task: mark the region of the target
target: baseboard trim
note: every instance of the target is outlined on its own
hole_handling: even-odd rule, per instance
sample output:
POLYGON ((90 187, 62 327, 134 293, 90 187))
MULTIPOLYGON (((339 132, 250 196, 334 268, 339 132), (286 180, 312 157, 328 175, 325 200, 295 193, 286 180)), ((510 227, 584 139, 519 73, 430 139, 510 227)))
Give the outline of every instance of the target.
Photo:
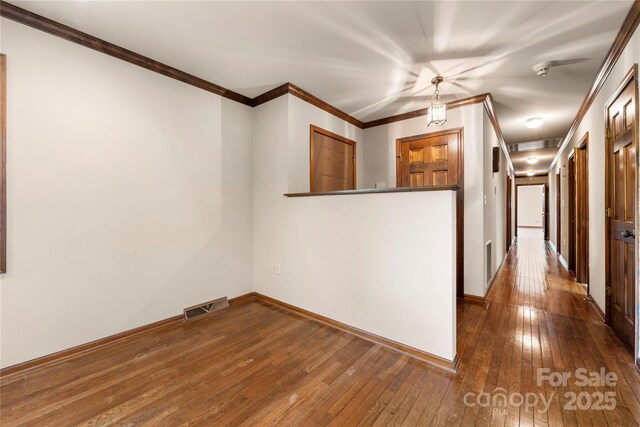
POLYGON ((569 270, 568 268, 568 264, 564 258, 563 258, 561 254, 558 253, 558 258, 560 262, 567 271, 569 270))
POLYGON ((589 301, 596 311, 598 315, 601 319, 603 323, 607 323, 606 322, 605 314, 598 305, 590 294, 587 294, 587 300, 589 301))
MULTIPOLYGON (((168 318, 132 329, 99 339, 67 349, 27 361, 0 369, 0 378, 20 373, 45 365, 53 365, 95 350, 116 341, 124 339, 164 327, 179 322, 184 322, 184 315, 177 315, 168 318)), ((240 304, 254 299, 253 293, 248 293, 228 300, 230 306, 240 304)))
POLYGON ((469 294, 464 294, 464 300, 470 303, 484 306, 486 302, 486 301, 485 297, 478 296, 469 294))
POLYGON ((449 371, 456 372, 458 361, 457 354, 453 361, 452 361, 395 341, 374 334, 354 327, 307 310, 301 308, 267 296, 256 292, 254 294, 257 299, 265 302, 285 309, 310 319, 342 331, 374 343, 409 356, 419 360, 449 371))

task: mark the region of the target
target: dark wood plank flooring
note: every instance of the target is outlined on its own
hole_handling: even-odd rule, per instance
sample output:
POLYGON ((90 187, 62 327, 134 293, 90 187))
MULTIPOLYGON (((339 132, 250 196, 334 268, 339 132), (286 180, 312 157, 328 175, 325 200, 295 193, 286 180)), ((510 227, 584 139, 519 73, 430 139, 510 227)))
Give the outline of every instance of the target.
POLYGON ((600 321, 581 286, 573 282, 541 240, 522 238, 517 248, 510 253, 491 290, 485 306, 458 302, 458 331, 459 373, 453 374, 261 301, 248 301, 192 323, 175 323, 147 333, 121 340, 94 351, 0 379, 0 424, 7 427, 18 425, 169 425, 287 425, 304 426, 327 425, 436 425, 440 426, 587 425, 631 426, 640 424, 640 376, 630 354, 610 329, 600 321), (617 386, 577 386, 574 381, 559 387, 537 383, 537 368, 571 373, 582 366, 591 372, 603 368, 617 374, 617 386), (498 393, 502 390, 506 393, 540 393, 546 397, 553 396, 547 411, 542 411, 542 404, 529 410, 519 404, 473 406, 465 405, 465 396, 473 403, 478 393, 498 393), (615 393, 615 410, 565 410, 566 392, 607 392, 615 393))

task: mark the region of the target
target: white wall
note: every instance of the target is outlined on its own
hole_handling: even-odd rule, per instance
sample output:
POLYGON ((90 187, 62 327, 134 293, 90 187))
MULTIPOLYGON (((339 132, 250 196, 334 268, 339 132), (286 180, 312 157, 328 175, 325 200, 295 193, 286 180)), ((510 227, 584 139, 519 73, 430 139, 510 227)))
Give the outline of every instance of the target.
MULTIPOLYGON (((604 179, 605 152, 604 147, 605 123, 605 105, 632 66, 640 61, 640 29, 637 29, 613 69, 602 88, 582 120, 566 149, 565 149, 550 176, 561 167, 566 168, 568 157, 574 148, 588 131, 589 134, 589 291, 598 306, 605 312, 605 219, 604 212, 605 204, 604 179)), ((561 180, 561 195, 566 200, 561 212, 562 235, 561 240, 561 254, 565 260, 568 259, 568 222, 568 205, 566 198, 568 191, 566 174, 563 173, 561 180)), ((552 208, 551 215, 557 215, 552 208)))
POLYGON ((518 186, 518 204, 517 208, 518 222, 518 227, 543 227, 543 218, 542 214, 543 206, 543 185, 533 185, 531 186, 518 186))
POLYGON ((349 125, 333 118, 327 113, 289 96, 284 96, 256 108, 256 122, 254 134, 254 287, 256 291, 319 314, 451 360, 455 355, 454 264, 455 216, 453 192, 288 198, 282 196, 309 174, 305 169, 296 180, 290 181, 291 174, 287 167, 287 159, 295 158, 308 164, 309 120, 327 129, 359 141, 361 137, 357 132, 349 133, 349 125), (434 203, 443 207, 425 220, 425 213, 433 211, 434 203), (282 129, 290 129, 290 139, 282 138, 282 129), (281 274, 276 275, 276 264, 280 264, 281 274), (404 221, 389 221, 401 215, 404 221), (420 220, 421 227, 411 226, 420 220), (431 271, 428 277, 424 275, 425 269, 431 271))
POLYGON ((289 183, 288 192, 310 192, 310 125, 314 125, 352 140, 356 141, 356 174, 357 188, 363 188, 363 131, 351 124, 292 95, 285 95, 288 100, 289 117, 288 124, 289 140, 288 155, 289 183))
POLYGON ((485 112, 482 103, 458 108, 448 111, 448 119, 444 127, 426 128, 424 117, 420 117, 371 128, 364 130, 364 188, 373 188, 376 182, 384 181, 387 187, 395 187, 396 179, 395 155, 396 139, 446 129, 464 127, 464 133, 464 294, 484 296, 486 288, 485 257, 484 206, 485 179, 494 180, 492 172, 485 167, 485 151, 498 142, 493 129, 487 130, 487 135, 493 134, 492 139, 485 142, 485 112))
POLYGON ((1 366, 7 366, 179 314, 187 306, 221 296, 232 297, 252 291, 252 220, 251 109, 206 92, 2 18, 2 51, 8 55, 8 270, 0 284, 1 366))
MULTIPOLYGON (((506 253, 506 181, 508 166, 506 157, 503 151, 499 150, 500 155, 499 172, 493 173, 493 147, 499 147, 498 138, 486 112, 483 111, 483 191, 486 198, 483 213, 483 237, 485 244, 492 242, 492 259, 490 270, 487 275, 487 266, 486 259, 483 264, 484 272, 483 278, 488 279, 484 281, 483 296, 486 291, 503 260, 506 253)), ((482 253, 486 257, 486 249, 482 253)))

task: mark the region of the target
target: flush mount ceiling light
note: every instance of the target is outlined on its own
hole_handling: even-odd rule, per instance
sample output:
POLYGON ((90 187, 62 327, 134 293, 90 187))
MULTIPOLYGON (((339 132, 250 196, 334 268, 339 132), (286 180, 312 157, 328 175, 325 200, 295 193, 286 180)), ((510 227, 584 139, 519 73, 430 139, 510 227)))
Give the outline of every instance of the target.
POLYGON ((535 175, 535 171, 534 170, 530 170, 527 172, 527 176, 531 176, 530 177, 535 175))
POLYGON ((526 127, 529 128, 537 128, 543 125, 543 119, 539 117, 533 117, 535 118, 531 118, 526 121, 526 127))
POLYGON ((435 87, 435 92, 430 105, 427 112, 427 126, 434 125, 442 125, 446 122, 447 118, 446 104, 440 100, 438 85, 443 82, 443 77, 438 75, 431 80, 431 82, 435 87))
POLYGON ((530 164, 536 164, 538 161, 539 160, 535 157, 530 157, 527 159, 527 163, 530 164))

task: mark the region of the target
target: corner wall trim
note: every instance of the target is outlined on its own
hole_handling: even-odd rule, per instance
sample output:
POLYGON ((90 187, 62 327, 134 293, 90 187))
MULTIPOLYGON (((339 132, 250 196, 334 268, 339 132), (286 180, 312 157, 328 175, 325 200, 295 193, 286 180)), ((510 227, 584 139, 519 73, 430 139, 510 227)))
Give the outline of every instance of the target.
MULTIPOLYGON (((180 322, 184 322, 184 315, 177 315, 165 319, 122 332, 51 354, 0 369, 0 378, 34 369, 44 365, 52 365, 60 363, 98 349, 113 342, 165 327, 180 322)), ((253 293, 248 293, 228 300, 229 305, 238 305, 254 299, 253 293)))
POLYGON ((256 292, 254 292, 255 297, 263 302, 277 306, 321 323, 379 345, 404 354, 419 360, 444 369, 455 372, 457 367, 458 359, 457 354, 453 361, 452 361, 397 342, 371 333, 337 321, 298 307, 267 296, 256 292))
POLYGON ((160 62, 131 51, 96 37, 29 11, 4 1, 0 1, 0 16, 64 39, 94 50, 130 63, 210 92, 246 105, 251 106, 252 102, 251 98, 245 96, 160 62))
POLYGON ((563 140, 558 151, 548 169, 548 173, 550 173, 573 137, 578 127, 603 86, 634 33, 640 22, 640 1, 636 0, 632 5, 623 23, 621 28, 614 41, 592 84, 588 93, 585 97, 571 126, 567 134, 563 140))

